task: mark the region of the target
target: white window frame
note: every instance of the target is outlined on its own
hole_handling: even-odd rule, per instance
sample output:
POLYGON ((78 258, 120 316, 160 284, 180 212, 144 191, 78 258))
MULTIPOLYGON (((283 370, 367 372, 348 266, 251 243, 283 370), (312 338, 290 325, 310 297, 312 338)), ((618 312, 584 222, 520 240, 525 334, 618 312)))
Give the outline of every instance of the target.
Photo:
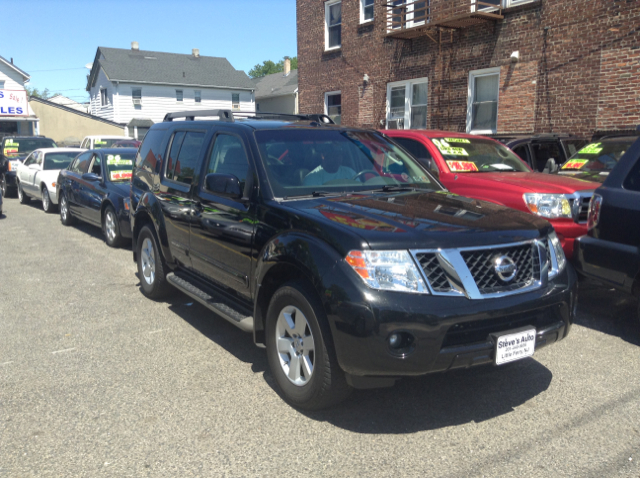
MULTIPOLYGON (((431 0, 424 0, 427 5, 427 10, 425 13, 425 19, 413 22, 413 10, 414 4, 419 0, 402 0, 402 3, 396 5, 399 7, 407 3, 407 1, 412 1, 407 7, 407 11, 406 22, 404 28, 411 28, 424 25, 426 23, 425 20, 429 21, 430 4, 431 0)), ((391 20, 388 21, 387 27, 387 31, 397 30, 401 28, 401 27, 392 28, 391 21, 393 17, 393 14, 391 14, 391 20)), ((390 4, 393 3, 393 0, 388 0, 390 4)))
MULTIPOLYGON (((388 129, 391 111, 391 92, 394 87, 405 86, 405 103, 404 122, 403 129, 407 130, 411 129, 411 114, 413 85, 422 83, 427 84, 427 92, 428 90, 428 77, 412 79, 387 83, 386 108, 385 128, 388 129)), ((427 112, 428 112, 429 98, 427 95, 427 112)), ((428 121, 428 113, 427 114, 427 123, 428 121)), ((426 105, 418 105, 422 107, 426 105)))
POLYGON ((202 101, 202 97, 201 90, 194 90, 194 102, 197 103, 201 103, 202 101))
POLYGON ((100 88, 100 106, 103 107, 107 107, 108 105, 108 97, 107 88, 100 88))
POLYGON ((240 94, 238 93, 232 93, 231 96, 232 110, 235 111, 239 111, 240 109, 240 94), (237 95, 238 100, 237 103, 234 103, 233 99, 234 95, 237 95))
POLYGON ((5 80, 0 80, 0 89, 4 89, 5 87, 5 80))
MULTIPOLYGON (((517 6, 529 3, 537 2, 541 0, 501 0, 500 3, 500 8, 508 8, 517 6)), ((497 6, 495 7, 483 7, 477 10, 483 12, 491 12, 497 10, 499 7, 497 6)), ((476 0, 472 0, 471 11, 474 12, 476 11, 476 0)), ((486 0, 479 0, 482 1, 486 0)))
POLYGON ((373 18, 367 20, 364 18, 365 12, 365 2, 371 0, 360 0, 360 24, 363 24, 373 22, 375 18, 375 0, 372 0, 372 5, 371 5, 374 9, 374 14, 373 18))
POLYGON ((176 102, 179 103, 184 103, 184 90, 180 89, 176 89, 175 91, 176 95, 176 102), (180 92, 180 97, 182 98, 179 98, 178 92, 180 92))
MULTIPOLYGON (((328 109, 328 97, 330 96, 337 95, 341 95, 341 91, 333 91, 329 92, 325 92, 324 97, 324 114, 328 116, 329 116, 328 109)), ((340 113, 340 117, 342 117, 342 107, 341 109, 340 113)), ((342 98, 341 99, 340 106, 341 108, 342 106, 342 98)))
POLYGON ((132 87, 132 103, 135 105, 141 105, 142 93, 142 88, 138 87, 132 87), (138 90, 139 92, 139 96, 135 95, 138 90))
POLYGON ((491 68, 469 71, 468 90, 468 102, 467 111, 466 132, 476 134, 493 134, 497 133, 497 127, 499 107, 500 77, 500 67, 493 67, 491 68), (475 93, 475 79, 479 77, 496 75, 497 73, 498 79, 497 112, 496 115, 496 128, 491 130, 472 130, 473 110, 473 100, 475 93))
MULTIPOLYGON (((330 8, 331 6, 342 2, 342 0, 329 0, 324 4, 325 10, 325 19, 324 23, 325 27, 325 51, 331 51, 340 49, 342 46, 342 36, 341 38, 340 45, 332 47, 329 47, 329 28, 330 8)), ((340 30, 342 27, 342 20, 340 24, 340 30)))

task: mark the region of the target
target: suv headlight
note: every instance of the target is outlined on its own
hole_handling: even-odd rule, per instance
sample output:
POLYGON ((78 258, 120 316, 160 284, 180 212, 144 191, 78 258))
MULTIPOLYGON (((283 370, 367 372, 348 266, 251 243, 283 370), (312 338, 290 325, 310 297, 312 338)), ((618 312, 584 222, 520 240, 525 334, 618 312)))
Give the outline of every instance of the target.
POLYGON ((429 293, 425 283, 409 253, 405 251, 365 251, 351 250, 345 258, 346 261, 368 286, 374 289, 418 293, 429 293))
POLYGON ((557 218, 572 218, 572 210, 570 201, 562 194, 527 193, 522 196, 527 207, 532 213, 543 217, 552 219, 557 218))
POLYGON ((566 266, 566 258, 560 242, 555 232, 551 232, 548 237, 548 244, 550 248, 549 255, 551 262, 548 277, 552 278, 562 272, 566 266))

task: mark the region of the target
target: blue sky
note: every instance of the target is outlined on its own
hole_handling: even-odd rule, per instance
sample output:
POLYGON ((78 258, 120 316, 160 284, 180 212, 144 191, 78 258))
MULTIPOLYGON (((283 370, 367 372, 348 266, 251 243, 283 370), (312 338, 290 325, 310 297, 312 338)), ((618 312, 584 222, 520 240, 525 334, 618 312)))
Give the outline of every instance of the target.
POLYGON ((191 54, 192 48, 200 48, 200 55, 226 57, 235 68, 247 72, 257 64, 267 60, 277 61, 286 55, 297 56, 295 0, 103 0, 99 1, 89 0, 2 0, 2 38, 0 42, 0 55, 7 59, 13 58, 15 65, 31 75, 30 87, 58 92, 77 101, 89 100, 85 89, 88 70, 83 66, 93 61, 98 46, 129 49, 132 41, 138 41, 141 50, 191 54), (14 25, 9 32, 8 25, 14 25))

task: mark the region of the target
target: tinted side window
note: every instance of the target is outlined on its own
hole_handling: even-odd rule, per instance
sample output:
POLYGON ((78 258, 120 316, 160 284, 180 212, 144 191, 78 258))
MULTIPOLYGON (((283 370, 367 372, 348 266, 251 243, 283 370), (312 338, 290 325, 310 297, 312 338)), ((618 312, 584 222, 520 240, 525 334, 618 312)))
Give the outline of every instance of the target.
POLYGON ((84 153, 77 158, 72 166, 71 171, 80 174, 86 173, 88 170, 89 164, 92 154, 89 152, 84 153))
POLYGON ((523 160, 528 164, 531 165, 532 163, 528 146, 527 144, 524 144, 513 149, 514 153, 516 154, 523 160))
POLYGON ((423 144, 416 140, 404 138, 391 138, 396 142, 408 151, 414 158, 418 159, 422 158, 427 159, 431 159, 431 156, 427 149, 423 144))
POLYGON ((237 137, 225 134, 220 134, 216 138, 207 169, 207 174, 213 173, 228 174, 236 176, 240 181, 243 188, 249 167, 247 156, 241 140, 237 137))
POLYGON ((167 130, 152 130, 145 136, 144 140, 137 153, 136 162, 136 166, 150 172, 150 173, 156 171, 156 167, 160 159, 161 150, 160 149, 162 140, 167 130))
POLYGON ((99 176, 102 176, 101 167, 101 160, 99 155, 98 154, 94 154, 92 159, 90 172, 95 174, 99 176))
POLYGON ((167 156, 167 164, 165 176, 169 179, 174 179, 174 171, 177 160, 186 132, 182 131, 174 133, 171 143, 169 154, 167 156))
POLYGON ((640 160, 639 158, 623 183, 623 188, 634 191, 640 191, 640 160))
POLYGON ((187 132, 184 139, 175 165, 174 176, 174 180, 182 183, 191 184, 193 180, 197 166, 199 155, 205 136, 205 132, 187 132))

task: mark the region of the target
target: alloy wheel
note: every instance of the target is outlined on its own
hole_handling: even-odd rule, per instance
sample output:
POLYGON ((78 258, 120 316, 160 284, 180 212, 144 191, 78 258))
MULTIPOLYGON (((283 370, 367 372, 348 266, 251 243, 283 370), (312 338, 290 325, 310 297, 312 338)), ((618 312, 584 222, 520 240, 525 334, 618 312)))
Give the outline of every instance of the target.
POLYGON ((68 212, 68 207, 66 198, 63 194, 60 200, 60 212, 63 220, 65 221, 67 220, 68 212))
POLYGON ((154 247, 151 239, 147 237, 144 240, 142 245, 141 252, 142 271, 144 279, 149 285, 152 285, 155 279, 155 256, 154 247))
POLYGON ((106 212, 105 219, 105 228, 108 239, 110 243, 114 243, 116 236, 116 222, 112 212, 110 210, 106 212))
POLYGON ((49 196, 48 191, 45 187, 42 191, 42 198, 43 208, 45 211, 49 211, 50 207, 50 200, 49 196))
POLYGON ((305 386, 310 380, 314 371, 315 355, 315 344, 309 323, 302 311, 294 306, 287 306, 281 310, 277 319, 275 331, 277 347, 280 365, 286 377, 297 386, 305 386))

